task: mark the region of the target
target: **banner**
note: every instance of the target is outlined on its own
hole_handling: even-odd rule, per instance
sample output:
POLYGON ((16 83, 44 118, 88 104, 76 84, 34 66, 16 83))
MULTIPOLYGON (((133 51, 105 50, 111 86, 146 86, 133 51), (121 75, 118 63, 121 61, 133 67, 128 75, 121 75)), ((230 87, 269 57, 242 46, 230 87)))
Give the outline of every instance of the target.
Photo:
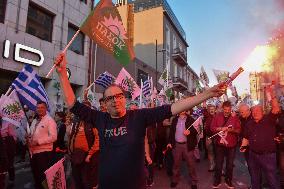
POLYGON ((135 81, 127 71, 123 68, 122 69, 116 79, 115 84, 119 85, 121 87, 126 91, 130 92, 133 100, 140 95, 140 90, 141 90, 135 81))
POLYGON ((63 164, 64 160, 64 158, 63 158, 60 160, 51 167, 45 171, 46 178, 48 187, 48 189, 66 189, 66 184, 64 168, 63 164))
POLYGON ((201 66, 200 77, 200 79, 202 83, 205 87, 208 87, 209 83, 209 79, 207 73, 206 74, 205 70, 203 66, 201 66))
POLYGON ((24 111, 22 109, 21 104, 18 98, 17 94, 15 90, 13 90, 9 96, 5 96, 5 95, 2 96, 0 102, 1 100, 0 109, 0 113, 2 117, 2 119, 16 126, 21 126, 21 122, 25 117, 24 111))
POLYGON ((161 75, 158 81, 158 83, 160 83, 163 87, 165 89, 169 89, 173 87, 173 82, 169 74, 169 72, 167 68, 166 66, 166 68, 161 75))
POLYGON ((113 5, 112 0, 101 0, 95 8, 89 15, 83 24, 81 25, 80 30, 87 35, 93 40, 101 47, 105 49, 108 52, 113 55, 116 60, 123 65, 126 65, 133 60, 135 55, 130 43, 128 35, 123 25, 122 20, 116 7, 113 5))
POLYGON ((229 76, 229 72, 227 71, 213 69, 213 72, 216 78, 218 83, 226 81, 229 76))

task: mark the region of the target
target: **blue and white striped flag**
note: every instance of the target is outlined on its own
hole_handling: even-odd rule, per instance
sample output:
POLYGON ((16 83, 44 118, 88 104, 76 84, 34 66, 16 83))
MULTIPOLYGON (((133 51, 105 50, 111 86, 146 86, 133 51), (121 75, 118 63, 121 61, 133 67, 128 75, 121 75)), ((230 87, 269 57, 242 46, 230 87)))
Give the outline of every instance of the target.
POLYGON ((12 86, 12 88, 16 90, 20 101, 23 105, 27 105, 30 109, 34 111, 36 110, 36 106, 38 101, 44 101, 47 105, 48 111, 50 111, 48 96, 43 85, 42 84, 37 74, 30 65, 27 64, 19 74, 17 78, 13 81, 12 86))
POLYGON ((95 80, 95 84, 97 84, 105 88, 106 88, 112 84, 114 82, 115 78, 115 77, 106 71, 106 72, 103 73, 99 75, 97 79, 95 80))
POLYGON ((149 78, 148 80, 144 81, 143 84, 142 92, 145 97, 147 97, 151 95, 151 82, 149 78))

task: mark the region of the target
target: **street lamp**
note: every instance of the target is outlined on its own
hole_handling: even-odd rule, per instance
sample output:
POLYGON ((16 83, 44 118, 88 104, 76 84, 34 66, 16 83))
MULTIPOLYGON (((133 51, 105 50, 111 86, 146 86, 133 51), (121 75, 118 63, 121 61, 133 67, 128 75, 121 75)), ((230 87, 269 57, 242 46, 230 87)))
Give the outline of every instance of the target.
POLYGON ((158 76, 158 59, 157 61, 158 57, 158 52, 163 52, 163 69, 164 67, 164 52, 167 50, 165 49, 158 50, 158 46, 157 41, 156 39, 156 49, 155 53, 156 51, 155 56, 156 54, 155 59, 156 57, 155 64, 155 73, 156 71, 155 76, 156 88, 157 90, 157 86, 158 78, 157 80, 158 76))

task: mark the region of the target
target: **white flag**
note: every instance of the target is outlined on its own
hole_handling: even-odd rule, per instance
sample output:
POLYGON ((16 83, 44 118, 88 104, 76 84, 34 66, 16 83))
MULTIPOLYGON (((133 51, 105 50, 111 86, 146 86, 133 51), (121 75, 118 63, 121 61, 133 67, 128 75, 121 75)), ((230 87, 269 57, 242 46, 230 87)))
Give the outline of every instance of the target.
POLYGON ((13 90, 9 96, 5 96, 5 95, 2 96, 0 102, 1 100, 0 109, 0 113, 2 117, 2 119, 16 126, 20 126, 21 124, 22 119, 26 118, 25 117, 24 111, 22 109, 21 104, 18 98, 17 94, 15 90, 13 90))
POLYGON ((48 169, 45 172, 48 188, 49 189, 66 189, 66 184, 64 168, 63 164, 64 160, 64 158, 63 158, 60 160, 48 169))
POLYGON ((122 69, 116 79, 115 84, 119 85, 120 86, 126 91, 130 92, 133 100, 140 95, 140 90, 141 90, 135 81, 127 71, 123 68, 122 69))

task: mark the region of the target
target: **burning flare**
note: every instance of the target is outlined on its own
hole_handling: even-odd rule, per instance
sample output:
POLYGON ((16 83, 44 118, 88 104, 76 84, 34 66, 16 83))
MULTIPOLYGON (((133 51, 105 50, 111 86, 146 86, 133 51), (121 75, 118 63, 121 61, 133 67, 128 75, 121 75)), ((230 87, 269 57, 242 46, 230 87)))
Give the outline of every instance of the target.
POLYGON ((246 70, 250 72, 271 72, 273 69, 273 59, 274 61, 278 54, 278 48, 274 46, 270 45, 264 45, 262 46, 257 46, 251 53, 243 64, 242 67, 246 70))

